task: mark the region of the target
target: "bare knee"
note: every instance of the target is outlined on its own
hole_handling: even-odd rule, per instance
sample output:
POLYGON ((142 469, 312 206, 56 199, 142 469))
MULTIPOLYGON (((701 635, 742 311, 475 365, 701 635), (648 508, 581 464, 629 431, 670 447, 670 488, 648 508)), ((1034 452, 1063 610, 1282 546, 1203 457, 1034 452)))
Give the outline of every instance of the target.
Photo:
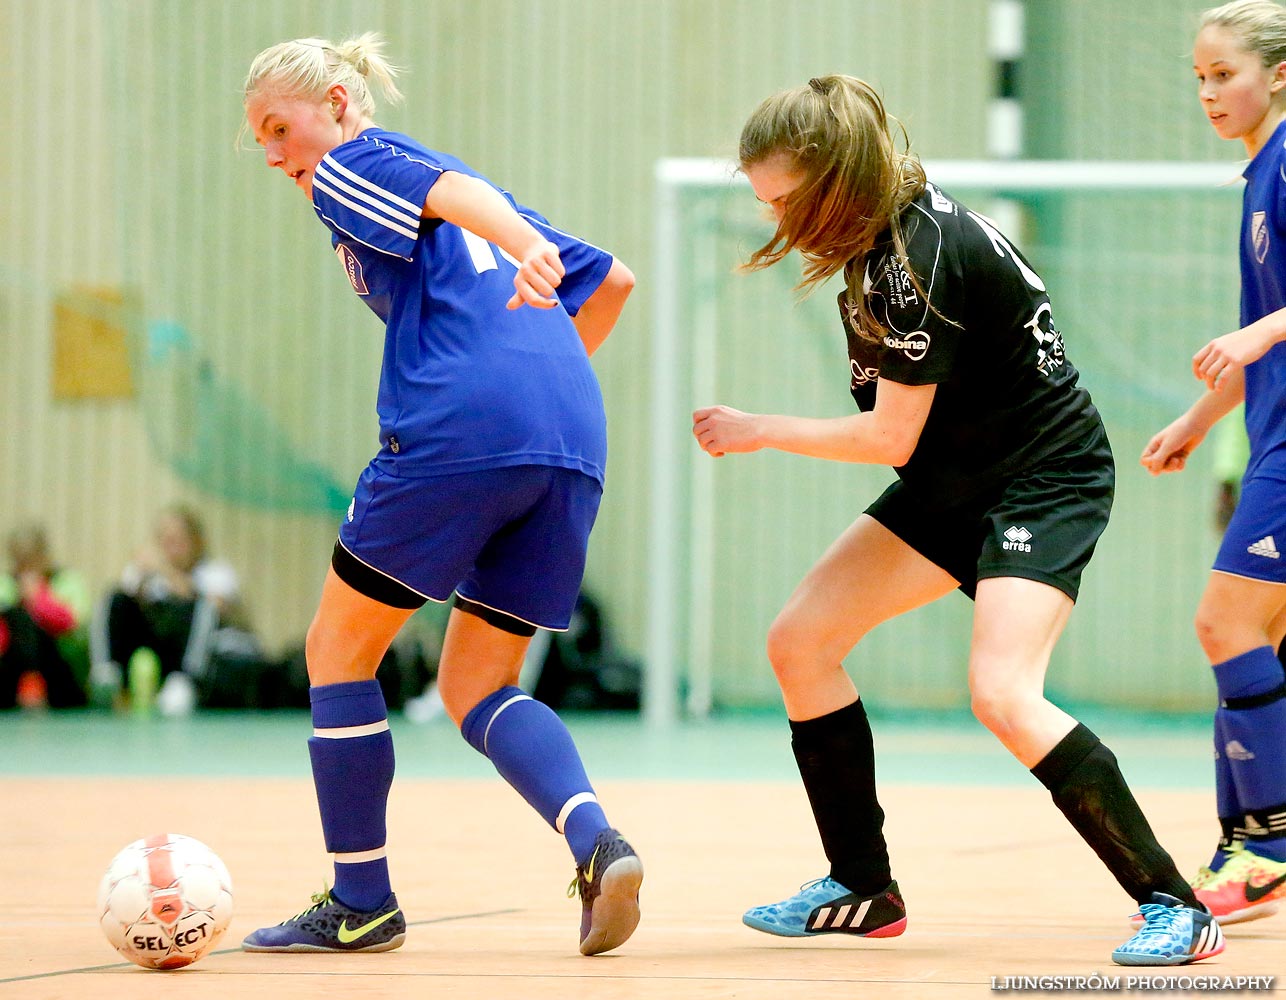
POLYGON ((1208 660, 1212 663, 1220 663, 1234 655, 1226 629, 1226 616, 1217 614, 1203 606, 1198 609, 1194 622, 1194 629, 1198 640, 1208 660))
POLYGON ((972 677, 970 683, 971 709, 976 718, 990 731, 1008 745, 1011 734, 1021 731, 1029 704, 1027 693, 1014 689, 1011 685, 994 680, 972 677))
POLYGON ((447 715, 457 728, 461 728, 465 719, 473 709, 501 688, 516 686, 517 675, 503 677, 470 675, 466 672, 440 669, 437 680, 437 691, 447 715))
POLYGON ((305 638, 305 656, 310 683, 315 686, 329 684, 372 679, 389 644, 380 637, 346 634, 326 624, 320 614, 311 623, 305 638))
POLYGON ((780 685, 784 688, 805 680, 815 671, 818 658, 817 635, 795 616, 783 611, 769 628, 766 643, 767 656, 780 685))
POLYGON ((442 701, 443 707, 447 715, 459 729, 470 710, 490 692, 479 693, 473 686, 455 683, 453 674, 440 671, 436 683, 437 692, 442 701))

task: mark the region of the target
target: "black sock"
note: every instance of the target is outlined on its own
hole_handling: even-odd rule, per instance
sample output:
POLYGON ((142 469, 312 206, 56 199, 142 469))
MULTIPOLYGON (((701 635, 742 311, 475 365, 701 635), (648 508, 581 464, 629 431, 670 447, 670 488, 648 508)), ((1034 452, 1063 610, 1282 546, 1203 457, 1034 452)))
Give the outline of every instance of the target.
POLYGON ((801 722, 791 721, 792 747, 814 815, 826 856, 831 863, 830 877, 861 896, 882 892, 892 880, 887 845, 882 832, 884 815, 876 796, 873 736, 861 699, 826 716, 801 722))
POLYGON ((1161 847, 1123 777, 1113 753, 1087 728, 1079 723, 1031 772, 1050 791, 1055 803, 1128 894, 1138 903, 1149 902, 1153 892, 1167 893, 1194 907, 1198 905, 1190 886, 1179 873, 1170 855, 1161 847))

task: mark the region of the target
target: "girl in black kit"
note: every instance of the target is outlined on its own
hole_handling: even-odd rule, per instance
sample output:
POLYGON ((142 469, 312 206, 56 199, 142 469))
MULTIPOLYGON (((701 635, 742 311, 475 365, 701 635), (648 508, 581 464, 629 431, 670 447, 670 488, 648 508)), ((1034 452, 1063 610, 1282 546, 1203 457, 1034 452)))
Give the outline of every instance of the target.
POLYGON ((752 114, 740 135, 739 162, 758 199, 772 208, 778 227, 770 240, 750 256, 749 269, 768 267, 797 249, 803 258, 805 290, 841 272, 846 287, 839 297, 850 357, 851 389, 860 413, 823 419, 746 413, 719 405, 694 412, 694 435, 711 456, 770 448, 824 459, 890 465, 899 478, 834 542, 808 573, 768 631, 767 651, 784 697, 796 757, 831 871, 785 901, 750 909, 743 922, 766 933, 796 937, 832 932, 884 938, 904 931, 907 913, 891 872, 875 785, 872 734, 862 702, 841 660, 868 631, 882 622, 959 589, 976 601, 968 678, 974 714, 1050 790, 1053 800, 1142 910, 1143 928, 1112 954, 1119 965, 1176 965, 1211 957, 1225 948, 1221 932, 1155 838, 1109 751, 1092 732, 1044 698, 1044 677, 1053 648, 1070 615, 1082 572, 1108 519, 1114 488, 1113 460, 1102 422, 1065 352, 1042 280, 995 226, 929 183, 917 159, 899 150, 879 96, 861 80, 836 74, 771 97, 752 114))

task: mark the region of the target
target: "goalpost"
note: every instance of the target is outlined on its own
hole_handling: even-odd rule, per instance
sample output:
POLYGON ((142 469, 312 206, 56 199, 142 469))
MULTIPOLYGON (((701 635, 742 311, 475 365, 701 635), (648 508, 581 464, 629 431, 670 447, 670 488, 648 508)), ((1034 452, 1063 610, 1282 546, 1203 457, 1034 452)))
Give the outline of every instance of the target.
MULTIPOLYGON (((656 163, 653 357, 650 425, 652 481, 644 715, 651 724, 667 725, 683 714, 703 718, 716 703, 759 704, 775 686, 759 651, 775 605, 819 551, 817 538, 834 536, 822 521, 858 514, 875 492, 848 492, 853 475, 814 484, 802 465, 774 465, 749 474, 708 458, 690 439, 688 415, 694 405, 735 401, 756 369, 773 368, 774 339, 747 349, 742 341, 763 325, 798 326, 801 312, 781 280, 761 302, 754 289, 724 294, 736 265, 772 231, 762 220, 735 221, 756 207, 746 179, 728 161, 664 158, 656 163), (739 384, 731 373, 744 353, 768 355, 746 365, 739 384), (780 325, 765 312, 778 299, 784 310, 780 325), (783 541, 780 526, 810 537, 783 541), (757 504, 765 509, 754 522, 744 508, 757 504), (833 511, 825 494, 844 493, 833 511), (792 572, 774 591, 766 582, 792 572)), ((1234 163, 1047 161, 925 161, 929 180, 995 218, 1047 280, 1060 327, 1069 333, 1069 354, 1080 370, 1101 368, 1087 384, 1098 401, 1117 443, 1118 483, 1126 478, 1131 459, 1119 441, 1162 417, 1168 422, 1196 391, 1181 379, 1185 355, 1236 323, 1236 241, 1240 168, 1234 163), (1157 340, 1131 338, 1155 325, 1166 327, 1157 340)), ((916 704, 959 704, 948 691, 964 691, 963 675, 954 663, 940 680, 928 663, 905 670, 906 697, 916 704)), ((1142 603, 1110 596, 1091 614, 1093 630, 1118 629, 1112 610, 1136 616, 1158 610, 1183 618, 1172 584, 1142 603)), ((796 387, 779 394, 776 383, 749 390, 785 407, 792 391, 813 402, 822 384, 844 390, 842 372, 819 366, 799 374, 796 387)), ((931 625, 935 634, 893 636, 898 663, 960 621, 960 613, 931 625)), ((1167 704, 1184 702, 1186 690, 1144 678, 1141 688, 1167 704)), ((1139 702, 1139 687, 1109 678, 1108 696, 1123 703, 1139 702)), ((1190 549, 1176 540, 1174 579, 1186 579, 1187 565, 1201 566, 1190 549)), ((817 340, 832 340, 843 359, 843 341, 832 305, 817 340)), ((784 350, 774 373, 787 383, 793 376, 784 350)), ((847 411, 834 409, 842 390, 823 400, 831 416, 847 411)), ((1195 517, 1200 505, 1186 502, 1180 514, 1195 517)), ((1150 570, 1171 579, 1165 559, 1150 570)), ((1105 687, 1091 669, 1084 686, 1105 687)), ((808 301, 834 301, 825 290, 808 301)), ((1149 541, 1135 539, 1139 560, 1149 541)), ((1171 489, 1155 504, 1174 501, 1171 489)), ((1158 659, 1174 651, 1163 642, 1158 659)))

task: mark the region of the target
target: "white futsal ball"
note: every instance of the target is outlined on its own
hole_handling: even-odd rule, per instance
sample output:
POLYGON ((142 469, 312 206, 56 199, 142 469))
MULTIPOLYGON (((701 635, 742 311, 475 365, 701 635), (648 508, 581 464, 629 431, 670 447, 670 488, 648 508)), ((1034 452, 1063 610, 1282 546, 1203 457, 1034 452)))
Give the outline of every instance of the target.
POLYGON ((146 968, 174 970, 195 962, 212 949, 230 923, 233 909, 231 880, 224 864, 210 848, 193 838, 177 834, 157 834, 133 842, 118 853, 103 876, 98 893, 99 922, 110 943, 127 959, 146 968))

